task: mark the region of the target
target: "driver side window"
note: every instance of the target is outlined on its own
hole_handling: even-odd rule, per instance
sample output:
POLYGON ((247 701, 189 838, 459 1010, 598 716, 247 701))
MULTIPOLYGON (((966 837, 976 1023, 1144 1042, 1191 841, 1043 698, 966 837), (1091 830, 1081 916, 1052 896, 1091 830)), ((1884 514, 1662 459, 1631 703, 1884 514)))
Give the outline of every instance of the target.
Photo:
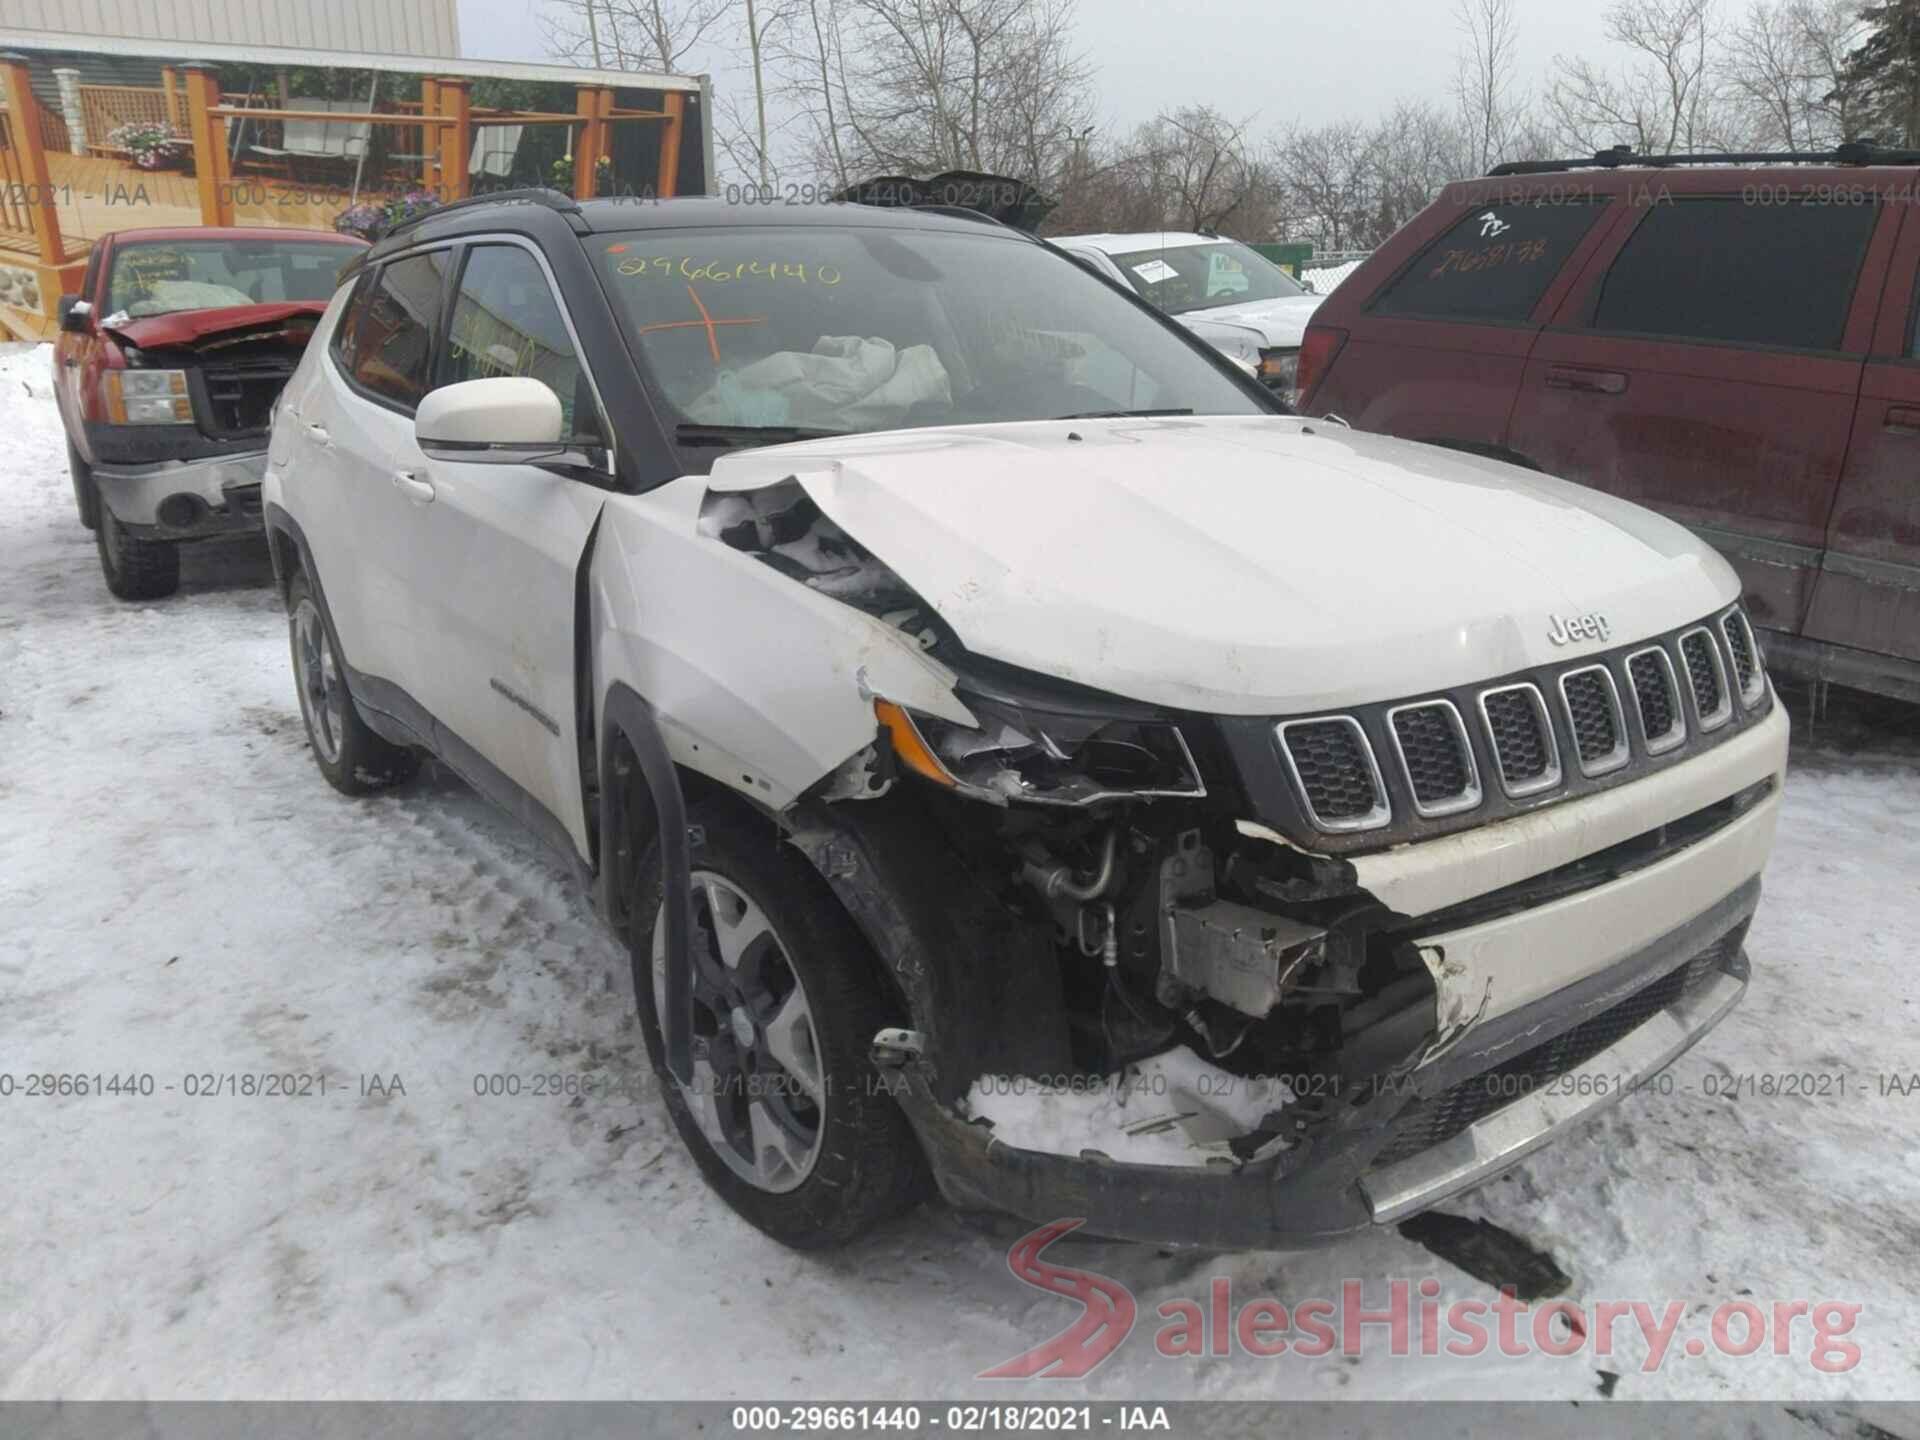
POLYGON ((548 385, 561 400, 566 434, 579 444, 604 445, 592 391, 542 267, 529 252, 513 245, 487 244, 469 249, 449 320, 445 355, 437 378, 439 385, 503 376, 534 378, 548 385))

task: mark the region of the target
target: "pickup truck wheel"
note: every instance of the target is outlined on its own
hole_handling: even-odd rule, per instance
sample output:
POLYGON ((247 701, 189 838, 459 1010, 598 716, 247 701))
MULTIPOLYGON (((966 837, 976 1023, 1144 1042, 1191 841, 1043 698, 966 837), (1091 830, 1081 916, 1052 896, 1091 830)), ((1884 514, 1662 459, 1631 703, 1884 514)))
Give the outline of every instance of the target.
POLYGON ((651 984, 637 997, 646 1045, 672 1120, 708 1182, 743 1218, 776 1240, 802 1250, 842 1246, 909 1204, 921 1193, 924 1163, 906 1118, 882 1086, 868 1052, 875 1031, 902 1018, 883 992, 871 949, 805 859, 728 810, 701 807, 693 817, 704 838, 693 853, 692 1017, 693 1085, 681 1087, 667 1070, 660 1022, 666 979, 658 846, 643 861, 633 940, 637 953, 650 957, 651 984))
POLYGON ((127 533, 106 505, 97 507, 96 546, 106 583, 111 593, 123 600, 145 600, 162 598, 176 592, 179 582, 178 546, 173 542, 143 540, 127 533))
POLYGON ((89 467, 70 440, 67 445, 69 460, 69 466, 79 518, 84 527, 90 530, 98 529, 99 498, 89 467))
POLYGON ((358 796, 384 789, 410 778, 419 766, 416 751, 390 743, 367 726, 354 705, 329 632, 305 573, 295 573, 288 586, 290 650, 303 721, 315 761, 328 782, 343 794, 358 796))

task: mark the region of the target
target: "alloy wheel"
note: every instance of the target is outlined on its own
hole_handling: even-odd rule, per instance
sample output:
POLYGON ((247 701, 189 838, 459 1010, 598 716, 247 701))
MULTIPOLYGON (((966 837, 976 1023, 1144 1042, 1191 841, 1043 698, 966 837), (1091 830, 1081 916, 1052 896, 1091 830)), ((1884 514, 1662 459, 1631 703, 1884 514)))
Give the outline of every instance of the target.
POLYGON ((311 743, 324 761, 332 765, 339 760, 345 727, 346 694, 323 619, 311 597, 301 597, 291 618, 292 641, 296 678, 303 716, 311 743))
MULTIPOLYGON (((806 991, 772 923, 752 898, 719 873, 697 870, 692 875, 691 987, 692 1084, 679 1087, 702 1135, 727 1166, 748 1183, 771 1193, 791 1192, 806 1180, 819 1156, 825 1127, 826 1088, 818 1041, 806 991)), ((656 1014, 664 1011, 666 1003, 665 906, 653 927, 653 985, 656 1014)))

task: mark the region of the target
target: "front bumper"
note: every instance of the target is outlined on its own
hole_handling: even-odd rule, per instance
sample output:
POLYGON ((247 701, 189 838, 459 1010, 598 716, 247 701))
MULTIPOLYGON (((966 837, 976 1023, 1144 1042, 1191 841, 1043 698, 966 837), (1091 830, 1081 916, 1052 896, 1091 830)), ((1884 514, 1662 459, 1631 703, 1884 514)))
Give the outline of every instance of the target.
POLYGON ((265 449, 250 453, 189 460, 171 460, 145 465, 98 465, 91 470, 101 501, 123 528, 145 539, 189 540, 262 529, 260 487, 266 464, 265 449))
POLYGON ((1565 1131, 1631 1094, 1706 1034, 1742 998, 1749 971, 1742 943, 1761 890, 1756 876, 1709 908, 1568 993, 1487 1022, 1464 1044, 1352 1103, 1340 1096, 1338 1123, 1278 1154, 1242 1164, 1224 1160, 1189 1167, 1119 1163, 1093 1152, 1072 1156, 1012 1147, 936 1099, 913 1061, 893 1073, 892 1088, 925 1147, 943 1195, 956 1206, 1010 1212, 1036 1223, 1082 1217, 1088 1233, 1147 1243, 1226 1249, 1300 1249, 1325 1244, 1374 1224, 1395 1222, 1493 1176, 1565 1131))

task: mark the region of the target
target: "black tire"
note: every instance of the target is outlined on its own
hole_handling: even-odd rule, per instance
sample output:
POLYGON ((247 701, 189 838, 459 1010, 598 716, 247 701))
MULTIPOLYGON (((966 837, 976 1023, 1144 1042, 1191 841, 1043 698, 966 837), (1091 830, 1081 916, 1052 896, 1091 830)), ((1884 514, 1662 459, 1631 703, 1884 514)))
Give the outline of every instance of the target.
MULTIPOLYGON (((775 1240, 798 1250, 823 1250, 845 1245, 921 1198, 927 1189, 925 1162, 907 1119, 884 1086, 869 1053, 872 1036, 883 1026, 904 1024, 904 1006, 883 984, 877 959, 839 902, 801 854, 780 842, 769 824, 744 814, 724 800, 694 807, 692 867, 698 894, 702 875, 718 875, 763 911, 781 956, 804 992, 825 1103, 817 1107, 819 1137, 810 1168, 795 1187, 777 1194, 744 1177, 721 1155, 692 1112, 688 1097, 667 1070, 654 985, 643 984, 636 998, 648 1055, 675 1126, 710 1186, 744 1219, 775 1240)), ((632 935, 637 974, 654 976, 654 937, 662 891, 659 846, 650 840, 640 862, 632 935)), ((697 903, 694 944, 712 955, 712 923, 697 903)))
POLYGON ((403 783, 417 772, 420 757, 414 749, 391 743, 372 730, 359 715, 348 689, 345 670, 335 650, 333 637, 305 571, 296 571, 289 581, 287 600, 290 650, 297 693, 310 748, 319 770, 333 787, 347 796, 362 796, 403 783))
POLYGON ((111 593, 122 600, 148 600, 162 598, 175 593, 179 584, 179 564, 178 547, 174 542, 144 540, 130 534, 116 521, 108 507, 101 505, 97 507, 96 546, 105 580, 111 593))
POLYGON ((90 469, 70 440, 67 445, 70 472, 79 519, 87 530, 96 530, 98 525, 99 497, 90 469))

